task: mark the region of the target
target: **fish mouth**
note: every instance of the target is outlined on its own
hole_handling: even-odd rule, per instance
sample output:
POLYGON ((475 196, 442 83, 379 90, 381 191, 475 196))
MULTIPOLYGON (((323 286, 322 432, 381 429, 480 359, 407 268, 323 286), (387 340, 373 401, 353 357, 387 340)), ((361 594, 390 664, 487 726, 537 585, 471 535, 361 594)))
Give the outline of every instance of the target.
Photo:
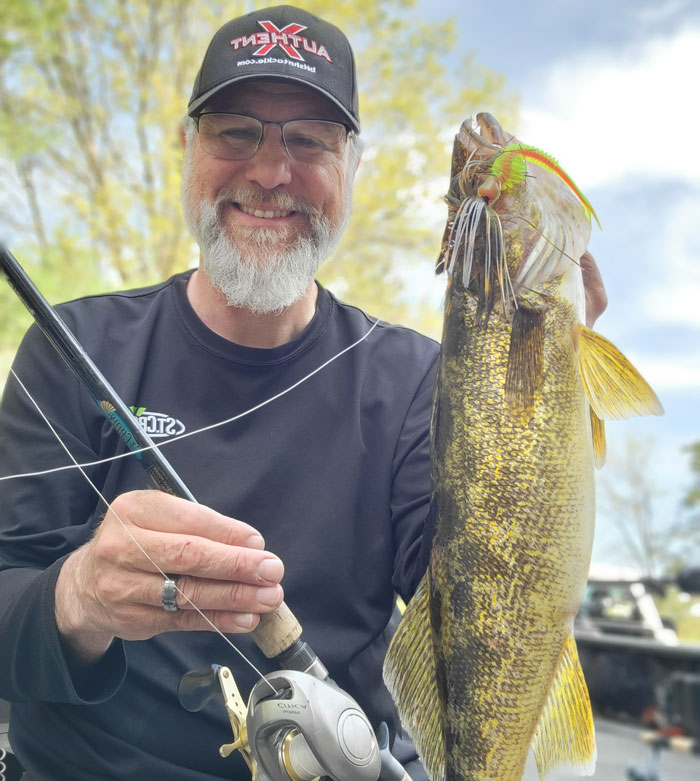
POLYGON ((491 205, 498 199, 501 193, 501 188, 496 178, 490 175, 489 171, 492 161, 505 146, 519 141, 515 136, 504 131, 499 122, 490 113, 482 112, 463 121, 456 137, 453 152, 451 178, 452 183, 451 192, 447 199, 454 205, 469 195, 475 194, 491 205))
POLYGON ((476 196, 482 199, 489 205, 494 203, 500 197, 500 186, 494 177, 490 175, 490 167, 493 160, 498 154, 503 146, 517 139, 505 133, 495 118, 490 114, 483 112, 464 120, 454 140, 453 147, 449 190, 446 196, 449 212, 448 222, 452 222, 466 199, 476 196))
POLYGON ((468 147, 473 146, 482 154, 492 155, 498 152, 503 147, 513 143, 518 143, 518 139, 512 134, 507 133, 493 115, 487 112, 482 112, 477 114, 475 118, 469 118, 462 125, 459 132, 463 143, 468 147))
POLYGON ((517 306, 516 296, 506 262, 505 247, 501 218, 492 205, 500 197, 500 188, 494 177, 488 175, 490 164, 503 145, 511 140, 491 114, 481 113, 462 122, 454 143, 450 187, 446 199, 448 206, 448 220, 435 273, 447 272, 453 292, 467 293, 477 299, 477 319, 487 322, 496 300, 500 300, 504 316, 508 317, 517 306))

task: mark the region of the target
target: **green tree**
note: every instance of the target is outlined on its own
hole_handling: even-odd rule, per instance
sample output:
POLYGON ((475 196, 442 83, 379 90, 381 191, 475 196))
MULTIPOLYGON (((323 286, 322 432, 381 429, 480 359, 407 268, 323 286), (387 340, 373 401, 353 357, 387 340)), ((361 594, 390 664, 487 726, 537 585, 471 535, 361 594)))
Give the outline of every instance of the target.
MULTIPOLYGON (((4 0, 0 38, 0 169, 5 185, 0 193, 0 235, 10 238, 13 250, 52 302, 109 288, 153 282, 194 264, 197 252, 180 216, 179 175, 182 155, 180 124, 202 53, 213 31, 227 18, 270 3, 168 0, 4 0)), ((344 297, 387 319, 438 331, 438 314, 430 313, 406 281, 407 271, 421 264, 428 279, 441 236, 438 181, 446 189, 451 140, 462 118, 484 107, 512 124, 515 104, 504 95, 502 78, 476 66, 468 57, 448 57, 456 42, 452 24, 422 24, 412 0, 359 1, 342 5, 326 0, 298 4, 338 24, 353 40, 358 66, 365 151, 356 184, 354 213, 345 239, 321 277, 344 297)), ((2 374, 28 319, 5 285, 0 288, 0 357, 2 374)))

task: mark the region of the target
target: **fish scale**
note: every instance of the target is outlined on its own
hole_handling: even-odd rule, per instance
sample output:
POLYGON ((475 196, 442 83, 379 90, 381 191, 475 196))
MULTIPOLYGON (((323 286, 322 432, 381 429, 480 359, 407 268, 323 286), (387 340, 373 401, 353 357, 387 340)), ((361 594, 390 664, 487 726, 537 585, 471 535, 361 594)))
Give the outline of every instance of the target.
POLYGON ((454 288, 450 316, 462 321, 443 342, 438 391, 439 416, 434 429, 433 480, 438 519, 431 556, 431 618, 438 637, 437 679, 474 682, 468 687, 442 687, 446 713, 447 778, 480 778, 519 779, 570 625, 586 580, 593 525, 592 451, 587 402, 579 377, 569 333, 576 314, 566 301, 546 313, 544 365, 559 365, 560 371, 545 371, 543 387, 526 426, 517 411, 507 415, 504 393, 510 325, 495 313, 486 328, 474 322, 475 302, 454 288), (516 719, 513 739, 504 747, 490 724, 516 719), (469 743, 467 759, 453 750, 451 740, 469 743), (485 360, 468 360, 469 355, 487 356, 485 360), (533 492, 542 498, 533 505, 533 492))

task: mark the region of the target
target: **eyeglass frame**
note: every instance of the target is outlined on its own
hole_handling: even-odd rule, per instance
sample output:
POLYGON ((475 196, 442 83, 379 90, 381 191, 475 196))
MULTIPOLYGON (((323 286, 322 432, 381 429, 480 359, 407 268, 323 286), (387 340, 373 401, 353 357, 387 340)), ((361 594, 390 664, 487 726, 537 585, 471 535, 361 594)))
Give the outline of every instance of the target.
MULTIPOLYGON (((219 159, 242 160, 249 160, 257 153, 265 138, 265 126, 270 125, 276 125, 280 127, 280 135, 283 147, 291 160, 305 164, 325 165, 322 163, 311 163, 297 160, 288 148, 284 130, 284 126, 290 123, 305 121, 318 122, 341 127, 345 129, 345 145, 355 133, 354 129, 346 123, 323 119, 303 117, 280 121, 263 120, 254 116, 236 112, 214 111, 203 111, 192 117, 199 135, 199 124, 201 116, 212 115, 235 116, 257 121, 263 127, 255 149, 247 157, 229 158, 217 158, 219 159)), ((210 152, 203 148, 205 152, 213 157, 218 157, 210 152)))

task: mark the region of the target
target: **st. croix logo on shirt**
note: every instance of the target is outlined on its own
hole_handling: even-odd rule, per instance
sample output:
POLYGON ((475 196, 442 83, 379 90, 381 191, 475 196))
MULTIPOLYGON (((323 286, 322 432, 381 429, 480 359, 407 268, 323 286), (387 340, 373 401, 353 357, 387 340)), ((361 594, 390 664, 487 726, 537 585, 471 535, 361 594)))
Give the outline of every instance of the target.
POLYGON ((177 436, 185 432, 185 425, 179 420, 165 413, 154 412, 149 410, 145 407, 131 406, 130 409, 137 419, 141 427, 149 436, 153 438, 177 436))
POLYGON ((302 50, 325 59, 331 64, 332 60, 326 48, 315 41, 299 35, 299 33, 307 27, 297 23, 291 23, 280 29, 271 20, 257 21, 265 32, 257 32, 231 40, 230 45, 236 50, 254 46, 259 47, 250 54, 255 57, 265 57, 274 49, 278 47, 291 59, 304 62, 305 58, 301 54, 302 50))

